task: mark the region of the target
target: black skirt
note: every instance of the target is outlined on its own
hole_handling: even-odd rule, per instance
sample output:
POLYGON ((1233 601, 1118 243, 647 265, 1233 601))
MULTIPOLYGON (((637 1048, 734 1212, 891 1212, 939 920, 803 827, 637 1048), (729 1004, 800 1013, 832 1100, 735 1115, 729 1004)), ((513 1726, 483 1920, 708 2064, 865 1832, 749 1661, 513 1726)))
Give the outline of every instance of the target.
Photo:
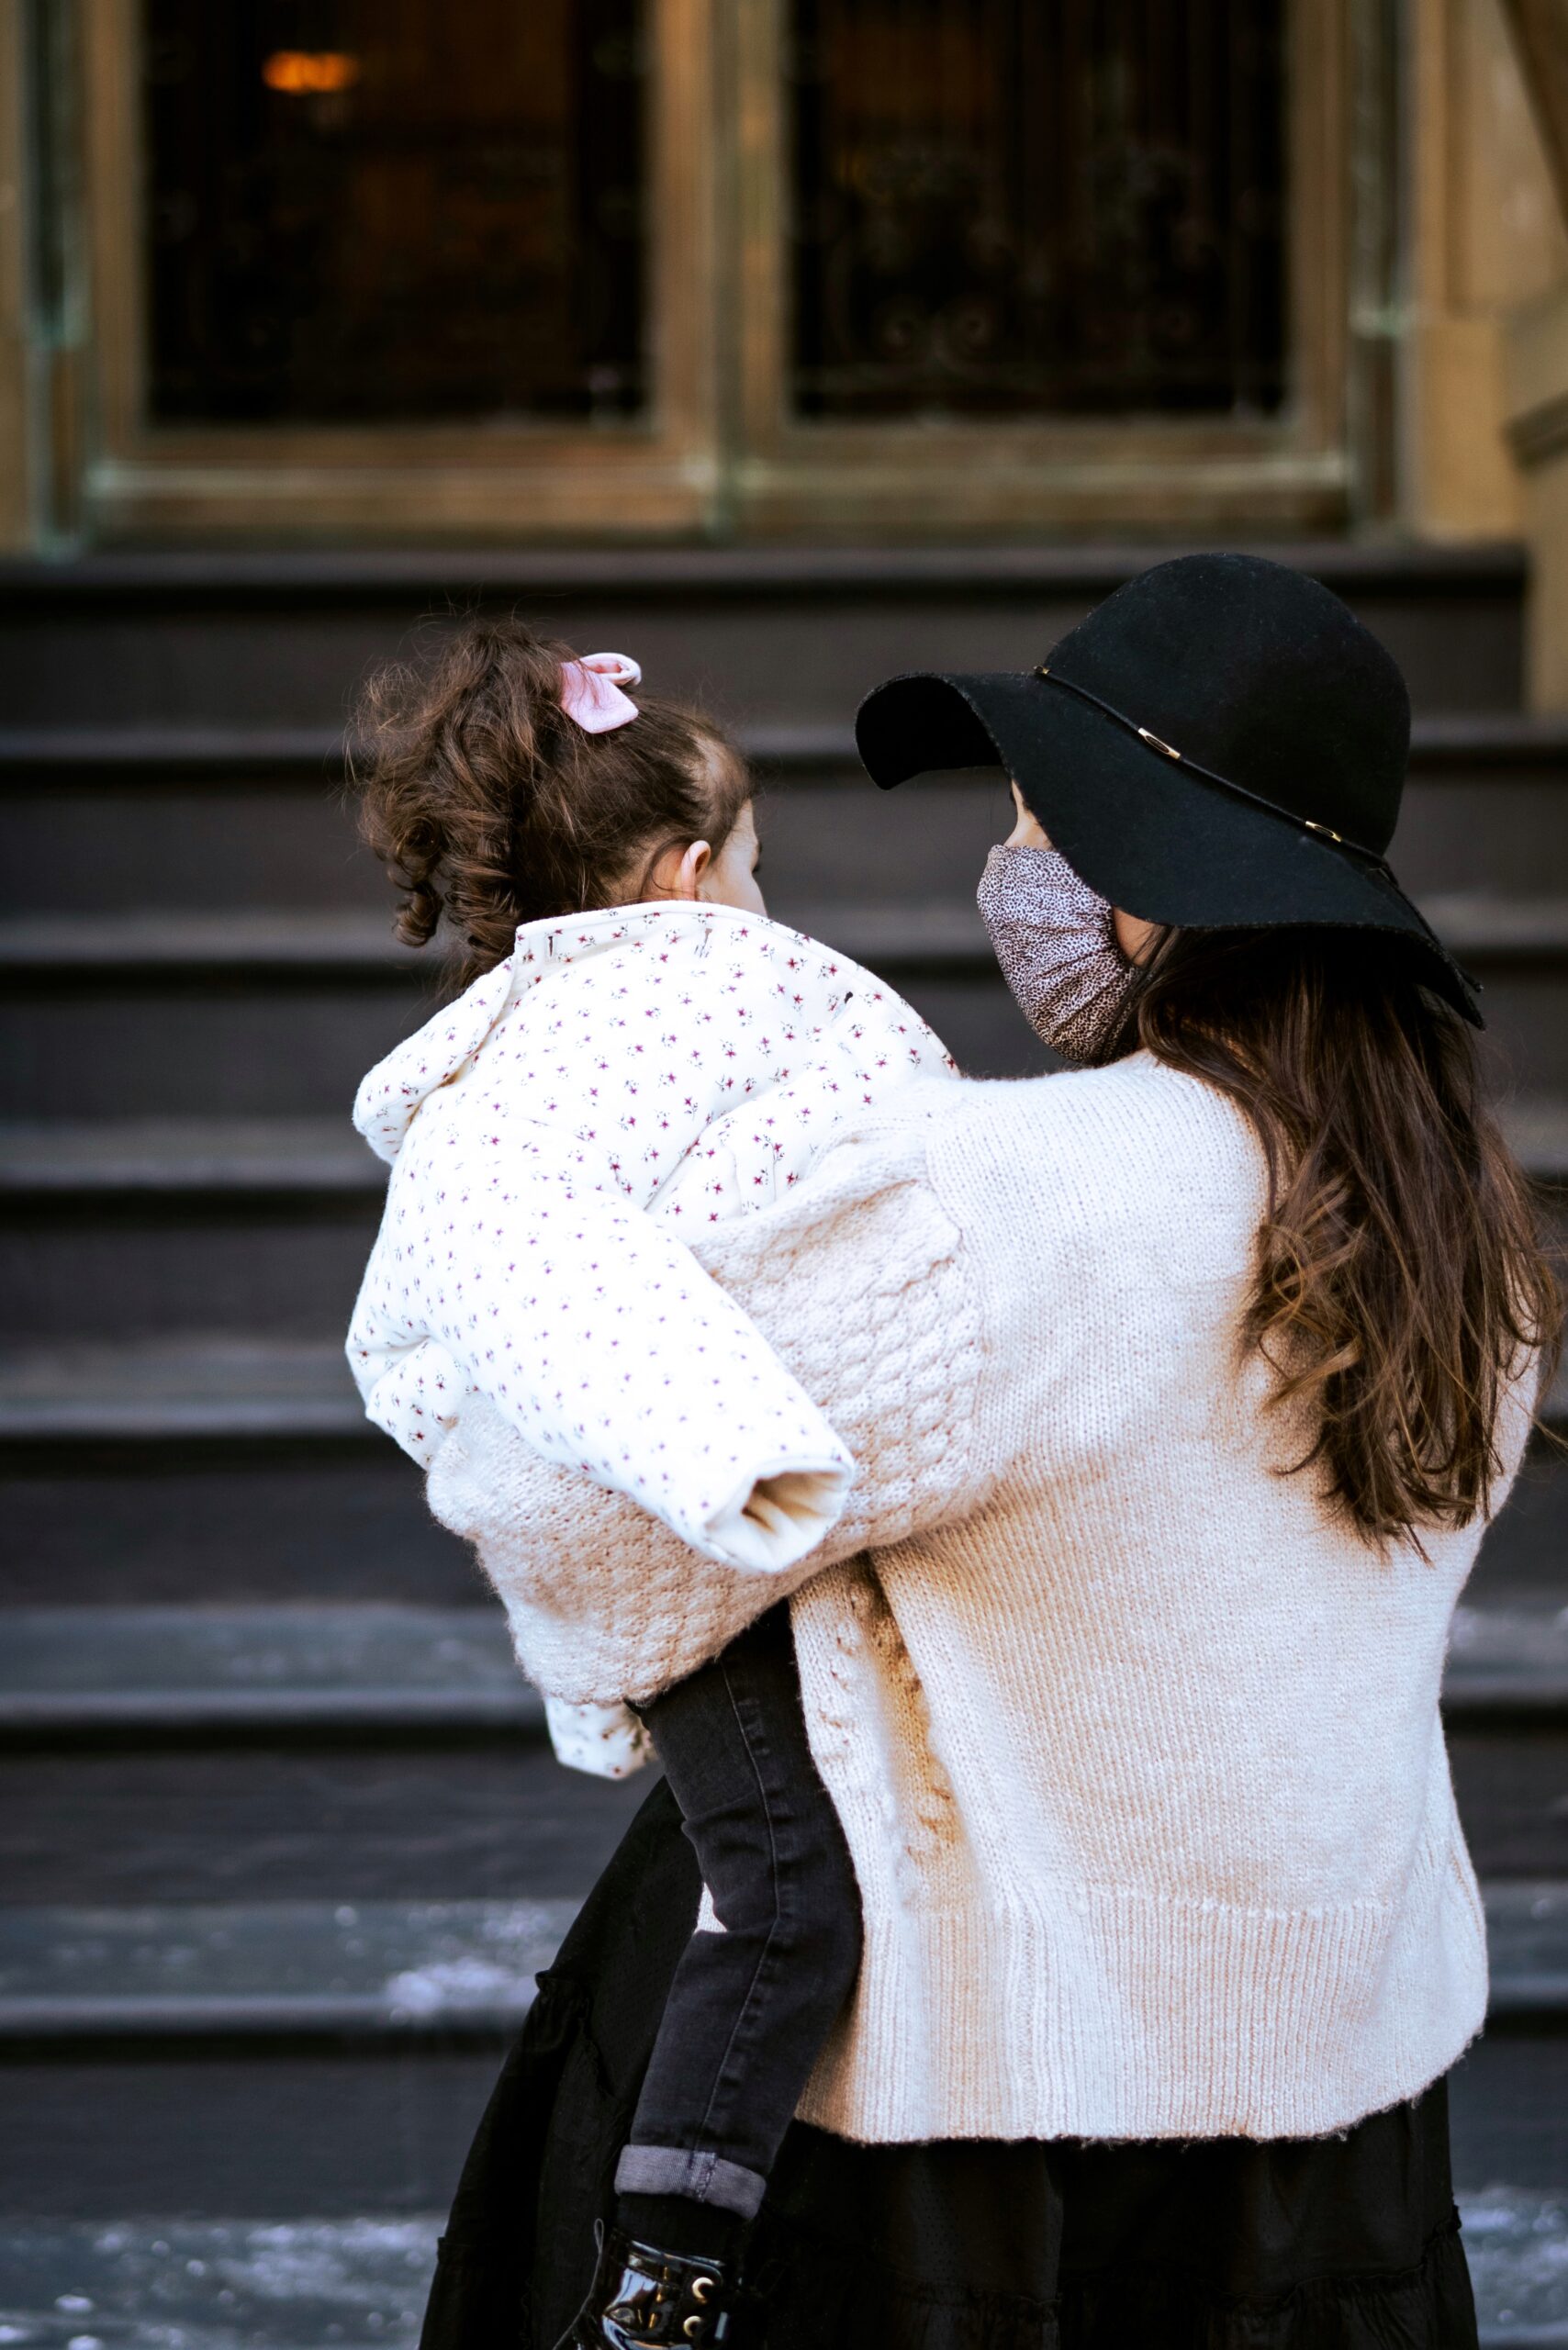
MULTIPOLYGON (((1117 2143, 966 2142, 867 2149, 796 2122, 788 2137, 747 2259, 755 2308, 743 2339, 758 2350, 1475 2350, 1475 2318, 1451 2188, 1445 2087, 1441 2085, 1333 2140, 1117 2143)), ((647 1800, 566 1942, 492 2097, 466 2164, 442 2248, 420 2350, 552 2350, 581 2301, 593 2263, 593 2223, 610 2210, 612 2177, 675 1963, 695 1919, 700 1886, 673 1802, 661 1783, 647 1800)))

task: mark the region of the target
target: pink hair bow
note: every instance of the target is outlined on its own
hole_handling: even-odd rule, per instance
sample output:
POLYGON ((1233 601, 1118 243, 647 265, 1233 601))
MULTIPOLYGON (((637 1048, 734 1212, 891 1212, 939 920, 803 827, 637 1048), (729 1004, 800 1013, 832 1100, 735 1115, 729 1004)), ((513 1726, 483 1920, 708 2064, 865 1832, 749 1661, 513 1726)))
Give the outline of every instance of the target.
POLYGON ((627 724, 638 715, 637 707, 622 688, 640 684, 642 673, 639 665, 628 656, 614 653, 598 653, 563 664, 561 708, 586 733, 596 735, 627 724))

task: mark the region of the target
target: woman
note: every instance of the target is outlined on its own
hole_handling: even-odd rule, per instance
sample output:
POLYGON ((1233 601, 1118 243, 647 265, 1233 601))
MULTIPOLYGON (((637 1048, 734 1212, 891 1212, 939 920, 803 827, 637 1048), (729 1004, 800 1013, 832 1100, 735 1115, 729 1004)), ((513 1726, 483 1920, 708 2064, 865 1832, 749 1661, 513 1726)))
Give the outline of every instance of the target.
MULTIPOLYGON (((886 787, 924 767, 1000 762, 1021 796, 1021 830, 988 867, 980 903, 1025 1011, 1083 1070, 1023 1084, 913 1089, 841 1147, 803 1192, 704 1250, 854 1449, 861 1482, 791 1606, 812 1748, 846 1830, 866 1908, 858 1989, 809 2087, 746 2257, 747 2308, 726 2275, 655 2274, 616 2240, 622 2331, 605 2339, 991 2349, 1473 2344, 1475 2326, 1451 2197, 1443 2080, 1485 2014, 1484 1925, 1454 1808, 1437 1704, 1452 1605, 1518 1464, 1558 1303, 1517 1171, 1476 1096, 1473 993, 1383 864, 1402 791, 1409 709, 1394 663, 1327 590, 1256 558, 1198 555, 1159 565, 1111 598, 1031 675, 895 679, 861 711, 861 755, 886 787)), ((585 2211, 608 2210, 609 2164, 699 1890, 655 1794, 566 1946, 475 2148, 431 2307, 430 2341, 518 2338, 549 2350, 588 2281, 562 2262, 585 2211)), ((585 1578, 622 1589, 628 1656, 656 1642, 670 1676, 699 1662, 668 1617, 672 1538, 482 1425, 437 1508, 475 1533, 517 1619, 567 1607, 585 1578)), ((778 1595, 739 1576, 721 1588, 737 1624, 778 1595)))

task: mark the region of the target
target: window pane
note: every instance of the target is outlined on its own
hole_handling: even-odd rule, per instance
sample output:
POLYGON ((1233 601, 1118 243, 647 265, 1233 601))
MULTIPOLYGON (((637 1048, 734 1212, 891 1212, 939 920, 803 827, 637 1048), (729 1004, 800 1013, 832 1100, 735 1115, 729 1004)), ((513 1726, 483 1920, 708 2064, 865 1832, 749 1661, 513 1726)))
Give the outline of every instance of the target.
POLYGON ((373 422, 507 417, 621 420, 644 408, 644 47, 641 0, 143 0, 151 414, 156 421, 373 422))
POLYGON ((790 0, 790 83, 793 153, 793 399, 797 414, 823 418, 1275 411, 1285 393, 1282 0, 790 0))

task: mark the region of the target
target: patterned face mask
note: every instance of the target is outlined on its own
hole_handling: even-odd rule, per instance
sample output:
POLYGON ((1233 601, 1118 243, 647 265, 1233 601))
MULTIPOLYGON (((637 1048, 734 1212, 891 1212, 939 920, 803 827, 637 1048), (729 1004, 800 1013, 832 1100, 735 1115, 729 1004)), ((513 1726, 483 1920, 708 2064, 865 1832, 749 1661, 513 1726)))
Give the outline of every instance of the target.
POLYGON ((1042 1040, 1073 1064, 1092 1064, 1113 1038, 1121 1022, 1137 972, 1115 941, 1112 907, 1085 883, 1059 852, 1024 845, 1000 845, 991 850, 976 897, 1000 967, 1024 1014, 1042 1040))

